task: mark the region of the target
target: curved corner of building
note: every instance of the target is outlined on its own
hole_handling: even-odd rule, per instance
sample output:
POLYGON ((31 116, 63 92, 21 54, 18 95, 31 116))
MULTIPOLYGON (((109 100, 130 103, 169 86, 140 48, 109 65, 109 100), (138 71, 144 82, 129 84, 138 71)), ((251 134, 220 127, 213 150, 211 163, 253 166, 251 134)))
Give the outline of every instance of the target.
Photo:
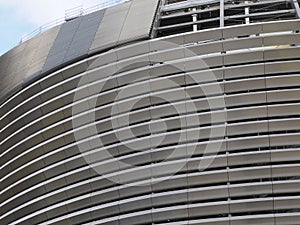
POLYGON ((113 48, 116 46, 138 40, 150 38, 149 34, 152 28, 152 22, 156 12, 158 0, 140 1, 142 0, 131 0, 120 4, 82 16, 72 19, 41 34, 17 46, 0 57, 0 64, 1 72, 0 77, 1 81, 0 86, 0 98, 2 102, 9 96, 48 73, 56 70, 90 55, 113 48), (140 20, 141 16, 144 19, 140 20))
POLYGON ((192 224, 207 225, 298 225, 300 220, 300 16, 299 0, 133 0, 70 20, 23 43, 0 57, 0 224, 44 225, 57 224, 144 225, 162 224, 167 225, 192 224))

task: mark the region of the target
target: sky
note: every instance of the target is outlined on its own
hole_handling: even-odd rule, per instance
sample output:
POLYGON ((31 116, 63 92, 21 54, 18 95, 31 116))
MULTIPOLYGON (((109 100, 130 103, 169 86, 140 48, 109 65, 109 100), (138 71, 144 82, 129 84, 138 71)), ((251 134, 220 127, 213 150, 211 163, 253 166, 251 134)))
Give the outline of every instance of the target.
MULTIPOLYGON (((0 56, 15 46, 16 44, 20 42, 21 37, 32 32, 37 29, 41 26, 50 22, 52 22, 58 19, 64 18, 66 10, 73 9, 77 7, 83 7, 84 9, 92 7, 108 1, 109 0, 0 0, 0 56)), ((115 1, 121 1, 119 0, 112 0, 115 1)))

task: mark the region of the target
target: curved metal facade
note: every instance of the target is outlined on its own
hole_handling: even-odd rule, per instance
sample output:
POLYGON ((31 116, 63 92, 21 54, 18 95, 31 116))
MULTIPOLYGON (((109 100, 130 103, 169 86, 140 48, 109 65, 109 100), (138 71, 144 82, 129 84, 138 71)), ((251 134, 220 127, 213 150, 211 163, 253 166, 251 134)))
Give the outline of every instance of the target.
POLYGON ((203 224, 223 225, 252 224, 300 224, 300 52, 299 19, 222 27, 149 39, 152 22, 136 21, 134 9, 145 8, 145 4, 151 4, 143 14, 154 19, 158 1, 134 1, 105 10, 87 20, 73 21, 44 33, 43 40, 49 40, 48 45, 37 37, 1 57, 0 64, 5 72, 1 74, 2 84, 8 87, 1 97, 1 186, 0 190, 1 224, 203 224), (104 38, 109 29, 104 22, 120 11, 126 11, 127 25, 123 25, 117 42, 108 45, 104 38), (37 53, 44 54, 44 60, 22 64, 15 59, 38 59, 37 53), (40 47, 30 57, 26 53, 38 43, 40 47), (90 22, 95 25, 91 32, 85 31, 85 24, 90 22), (85 48, 71 52, 83 39, 85 48), (88 33, 89 37, 77 36, 75 30, 88 33), (129 24, 140 22, 144 32, 129 24), (70 30, 74 30, 72 38, 63 39, 70 30), (67 43, 69 48, 59 50, 62 43, 67 43), (137 31, 134 37, 129 28, 137 31))

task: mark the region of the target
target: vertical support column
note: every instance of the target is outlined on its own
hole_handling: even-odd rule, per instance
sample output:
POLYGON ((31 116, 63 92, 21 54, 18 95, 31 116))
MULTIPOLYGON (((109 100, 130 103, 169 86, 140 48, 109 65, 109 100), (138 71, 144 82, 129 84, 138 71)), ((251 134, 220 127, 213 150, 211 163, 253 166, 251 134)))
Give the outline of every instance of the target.
POLYGON ((220 27, 224 27, 224 0, 220 0, 220 27))
POLYGON ((297 0, 292 0, 293 4, 294 9, 295 7, 297 18, 300 19, 300 9, 299 4, 297 0))
MULTIPOLYGON (((197 22, 197 14, 196 13, 192 15, 193 22, 197 22)), ((193 31, 197 31, 198 30, 198 26, 199 25, 195 24, 193 26, 193 31)), ((196 11, 198 9, 194 8, 193 7, 192 11, 196 11)))
POLYGON ((167 4, 167 0, 159 0, 159 1, 157 5, 156 12, 153 20, 153 24, 151 32, 150 37, 153 38, 157 37, 158 31, 157 33, 157 29, 159 26, 160 22, 161 10, 163 6, 167 4))
MULTIPOLYGON (((245 7, 245 14, 246 18, 245 16, 245 22, 246 24, 250 24, 250 18, 246 16, 249 16, 249 11, 250 13, 249 8, 250 7, 245 7)), ((247 6, 249 3, 249 1, 247 0, 244 2, 247 6)))

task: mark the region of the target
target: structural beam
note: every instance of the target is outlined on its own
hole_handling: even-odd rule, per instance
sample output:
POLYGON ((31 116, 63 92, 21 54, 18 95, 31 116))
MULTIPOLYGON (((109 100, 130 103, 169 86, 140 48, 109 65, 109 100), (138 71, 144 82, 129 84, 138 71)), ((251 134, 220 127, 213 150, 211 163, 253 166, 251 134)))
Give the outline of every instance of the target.
POLYGON ((299 4, 297 0, 293 0, 293 5, 296 11, 297 17, 299 20, 300 18, 300 9, 299 4))
MULTIPOLYGON (((245 17, 246 15, 245 22, 246 24, 250 24, 250 18, 246 16, 249 15, 250 9, 249 11, 249 7, 245 7, 245 17)), ((249 3, 249 1, 247 0, 244 2, 247 6, 249 3)))
MULTIPOLYGON (((197 21, 197 17, 198 17, 197 13, 193 14, 192 17, 193 23, 196 23, 197 21)), ((198 26, 199 25, 195 24, 193 26, 193 31, 197 31, 198 30, 198 26)), ((194 12, 198 10, 195 8, 192 9, 193 13, 194 12)))
POLYGON ((224 27, 224 0, 220 0, 220 27, 224 27))

